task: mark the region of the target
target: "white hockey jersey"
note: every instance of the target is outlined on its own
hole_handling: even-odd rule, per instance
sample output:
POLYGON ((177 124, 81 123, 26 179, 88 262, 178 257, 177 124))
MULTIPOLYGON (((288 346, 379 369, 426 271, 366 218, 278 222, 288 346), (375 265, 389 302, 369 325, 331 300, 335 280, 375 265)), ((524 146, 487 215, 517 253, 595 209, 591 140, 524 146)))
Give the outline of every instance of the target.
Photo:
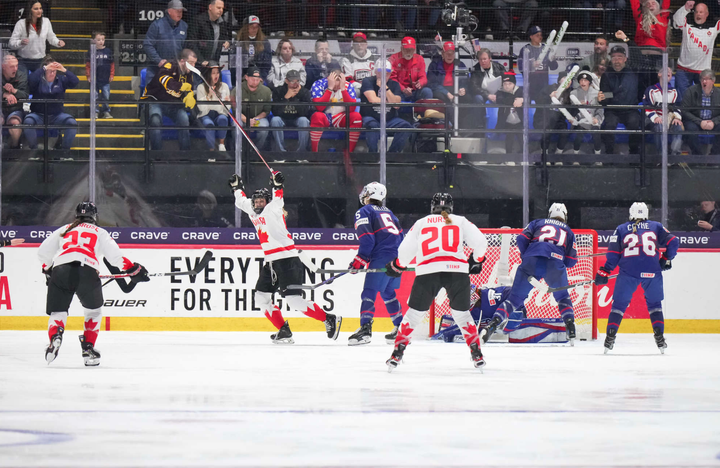
POLYGON ((350 52, 349 57, 341 59, 341 65, 347 80, 352 81, 357 93, 359 93, 361 88, 361 83, 364 78, 374 76, 374 64, 377 58, 368 50, 363 58, 358 56, 354 50, 350 52))
POLYGON ((272 261, 299 256, 290 233, 286 226, 283 207, 284 208, 283 189, 273 189, 273 199, 268 203, 259 215, 254 212, 251 198, 247 198, 244 192, 240 190, 235 191, 236 206, 247 214, 257 231, 258 237, 265 256, 266 261, 272 261))
POLYGON ((464 251, 464 243, 473 250, 473 257, 480 262, 484 258, 487 248, 487 241, 484 234, 471 222, 462 216, 450 214, 451 224, 446 224, 442 215, 433 214, 417 221, 408 233, 398 249, 398 261, 403 266, 408 266, 414 257, 416 259, 415 274, 422 275, 439 272, 448 272, 469 273, 467 257, 464 251))
POLYGON ((680 54, 677 65, 686 70, 698 73, 706 69, 712 68, 711 66, 714 44, 717 36, 720 31, 720 21, 714 24, 709 19, 703 24, 709 27, 698 27, 687 22, 687 16, 690 12, 683 4, 675 13, 673 19, 675 27, 682 30, 683 36, 680 54))
POLYGON ((131 261, 123 257, 119 247, 106 230, 100 227, 87 223, 81 223, 63 236, 71 224, 60 227, 44 240, 38 249, 38 258, 42 263, 44 269, 54 266, 71 263, 76 261, 100 271, 100 257, 106 258, 110 264, 122 270, 127 270, 133 265, 131 261))

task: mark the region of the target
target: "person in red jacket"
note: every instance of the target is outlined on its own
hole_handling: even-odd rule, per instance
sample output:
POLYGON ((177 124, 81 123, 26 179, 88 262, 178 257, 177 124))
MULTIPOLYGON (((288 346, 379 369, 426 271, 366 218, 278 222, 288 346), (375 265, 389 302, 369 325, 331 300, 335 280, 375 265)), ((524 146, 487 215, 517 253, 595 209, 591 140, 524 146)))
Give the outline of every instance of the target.
POLYGON ((416 43, 414 38, 407 36, 402 39, 402 47, 401 51, 389 57, 393 70, 389 78, 396 81, 400 84, 402 92, 402 99, 406 102, 415 102, 422 99, 431 99, 433 95, 432 90, 427 87, 428 82, 426 74, 426 70, 425 61, 422 56, 416 53, 416 43))

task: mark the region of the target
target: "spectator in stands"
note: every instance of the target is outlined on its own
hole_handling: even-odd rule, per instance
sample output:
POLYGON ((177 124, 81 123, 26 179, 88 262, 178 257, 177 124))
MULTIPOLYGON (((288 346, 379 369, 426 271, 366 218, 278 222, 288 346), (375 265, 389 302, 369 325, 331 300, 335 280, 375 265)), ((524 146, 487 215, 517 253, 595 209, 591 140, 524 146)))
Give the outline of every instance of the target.
POLYGON ((347 81, 351 82, 356 89, 356 93, 360 94, 363 79, 374 76, 373 70, 374 64, 377 59, 368 49, 366 35, 362 32, 356 32, 353 36, 352 49, 348 57, 341 59, 341 65, 347 81))
MULTIPOLYGON (((524 36, 536 16, 536 10, 538 7, 538 2, 535 0, 493 0, 493 7, 514 7, 513 14, 517 13, 519 9, 523 9, 520 23, 516 25, 516 31, 515 33, 518 38, 524 36)), ((499 23, 499 31, 511 33, 510 29, 510 21, 509 10, 505 9, 498 9, 496 12, 497 20, 499 23)))
MULTIPOLYGON (((700 84, 689 87, 682 100, 682 117, 685 129, 688 133, 705 131, 715 135, 712 147, 711 154, 720 154, 720 108, 720 91, 715 89, 715 72, 710 69, 706 69, 701 72, 700 79, 700 84)), ((700 150, 698 134, 686 135, 692 154, 706 154, 700 150)))
MULTIPOLYGON (((643 105, 647 107, 645 111, 646 119, 645 127, 655 132, 655 143, 658 154, 661 150, 663 126, 663 115, 662 110, 663 96, 662 79, 664 70, 660 69, 657 74, 658 78, 658 83, 646 89, 644 94, 643 105)), ((677 90, 669 86, 667 92, 668 114, 668 133, 672 134, 670 148, 671 154, 678 155, 681 153, 682 141, 682 135, 680 134, 684 129, 681 113, 678 107, 679 99, 677 90)), ((666 69, 668 83, 670 83, 673 73, 671 68, 666 69)))
POLYGON ((329 44, 327 40, 323 39, 318 39, 315 44, 315 54, 306 61, 305 66, 307 76, 305 86, 307 89, 311 89, 316 81, 327 78, 331 70, 341 68, 340 64, 329 54, 329 44))
POLYGON ((196 227, 225 228, 230 227, 234 227, 230 221, 219 213, 217 209, 218 205, 217 200, 214 194, 208 190, 203 190, 198 194, 191 226, 196 227))
POLYGON ((294 70, 298 72, 301 86, 305 85, 307 77, 307 73, 301 60, 295 56, 296 52, 295 47, 289 39, 281 39, 278 44, 276 54, 272 59, 272 63, 271 68, 267 77, 268 86, 272 89, 282 87, 285 83, 286 74, 290 70, 294 70))
MULTIPOLYGON (((366 0, 362 2, 357 2, 353 0, 345 0, 346 3, 357 4, 362 3, 368 6, 362 10, 366 10, 365 15, 362 14, 360 7, 352 7, 350 10, 350 25, 353 30, 357 30, 361 28, 360 19, 365 16, 367 25, 366 27, 373 29, 378 28, 378 20, 380 16, 381 9, 375 5, 381 3, 385 3, 378 0, 366 0)), ((368 34, 373 38, 377 37, 377 33, 372 32, 368 34)))
MULTIPOLYGON (((257 128, 265 128, 269 127, 268 116, 271 112, 272 91, 268 87, 264 85, 261 72, 257 66, 249 66, 242 85, 242 101, 248 103, 241 106, 241 122, 244 127, 252 129, 257 128)), ((269 132, 266 130, 256 132, 254 141, 257 147, 261 150, 265 145, 269 132)), ((231 93, 231 100, 235 100, 235 89, 231 93)))
POLYGON ((216 147, 216 139, 218 151, 226 151, 225 142, 227 134, 227 129, 222 127, 227 127, 229 123, 228 117, 224 112, 223 106, 217 102, 217 98, 224 102, 229 101, 230 94, 230 90, 227 84, 222 81, 221 76, 221 71, 223 67, 214 61, 209 61, 205 66, 202 73, 205 81, 210 84, 209 88, 204 82, 199 85, 196 90, 198 114, 198 118, 205 129, 207 146, 210 151, 214 151, 216 147), (215 127, 222 128, 214 131, 215 127))
MULTIPOLYGON (((190 49, 183 49, 180 53, 180 61, 173 60, 165 62, 158 72, 147 85, 142 99, 149 102, 149 126, 154 127, 163 127, 163 116, 167 116, 173 121, 175 126, 182 127, 189 127, 189 117, 186 109, 195 109, 196 102, 192 89, 192 74, 186 66, 186 62, 194 66, 197 60, 195 53, 190 49)), ((162 150, 162 130, 150 130, 151 150, 162 150)), ((189 130, 178 130, 178 137, 180 150, 188 150, 190 147, 189 130)))
POLYGON ((714 232, 720 231, 720 212, 715 201, 701 201, 700 207, 704 218, 698 221, 698 225, 702 230, 714 232))
MULTIPOLYGON (((541 141, 541 150, 545 154, 554 151, 550 148, 551 144, 551 137, 555 134, 554 130, 567 130, 567 121, 565 116, 556 108, 537 108, 533 118, 533 125, 535 129, 540 129, 546 131, 542 134, 541 141)), ((566 72, 559 72, 556 84, 546 85, 536 97, 536 104, 543 105, 549 105, 553 103, 553 98, 555 98, 562 104, 570 104, 570 97, 571 87, 566 88, 560 95, 557 92, 559 85, 566 76, 566 72)), ((569 137, 569 133, 558 133, 558 140, 554 152, 558 154, 562 154, 567 144, 569 137)))
MULTIPOLYGON (((638 83, 637 75, 627 67, 627 58, 625 49, 621 46, 616 46, 611 49, 611 60, 612 68, 604 73, 600 82, 600 92, 597 99, 603 106, 626 105, 637 105, 638 83)), ((627 130, 640 130, 640 115, 636 109, 622 109, 605 108, 603 130, 613 130, 617 128, 618 123, 623 123, 627 130)), ((607 154, 615 154, 615 134, 609 133, 602 136, 607 154)), ((630 154, 639 154, 640 144, 640 135, 632 133, 629 137, 629 148, 630 154)))
MULTIPOLYGON (((501 81, 504 74, 507 71, 501 63, 492 61, 492 54, 490 50, 486 48, 482 48, 477 53, 478 64, 475 65, 472 71, 470 82, 472 92, 475 97, 475 103, 484 104, 488 101, 496 103, 496 92, 500 85, 497 81, 501 81)), ((486 109, 483 107, 477 109, 475 115, 478 119, 478 128, 486 128, 486 109)))
POLYGON ((270 70, 272 62, 272 49, 270 44, 262 30, 259 17, 252 15, 247 18, 246 22, 237 33, 236 38, 241 44, 243 54, 242 63, 244 71, 254 66, 260 71, 262 79, 266 79, 270 70))
MULTIPOLYGON (((110 97, 110 84, 114 78, 115 67, 112 49, 105 47, 105 33, 97 31, 92 33, 92 36, 96 46, 95 60, 96 66, 96 86, 98 102, 98 106, 96 110, 96 115, 100 118, 110 119, 114 117, 110 114, 110 108, 108 104, 110 97)), ((86 55, 86 76, 89 83, 91 82, 91 78, 90 73, 91 69, 90 58, 90 50, 86 55)))
MULTIPOLYGON (((171 0, 166 11, 166 15, 156 20, 150 25, 143 43, 149 65, 146 70, 146 76, 145 83, 150 83, 161 67, 170 61, 178 61, 187 37, 188 25, 182 19, 185 8, 180 0, 171 0)), ((188 81, 192 84, 192 80, 188 81)))
MULTIPOLYGON (((29 98, 29 87, 27 74, 23 71, 19 69, 19 64, 17 58, 13 55, 7 54, 3 56, 2 71, 2 116, 5 124, 9 126, 21 125, 25 117, 25 113, 23 109, 23 103, 18 101, 29 98)), ((10 128, 8 130, 10 137, 10 148, 18 148, 20 144, 20 139, 22 135, 22 129, 10 128)))
MULTIPOLYGON (((446 103, 450 104, 454 103, 454 84, 456 69, 456 64, 459 70, 465 70, 465 72, 458 71, 458 102, 462 104, 472 104, 474 101, 474 96, 467 92, 469 88, 469 84, 467 74, 467 68, 463 62, 455 59, 455 45, 452 41, 448 41, 443 44, 443 51, 441 55, 434 58, 428 67, 427 75, 428 79, 428 86, 432 91, 434 97, 441 100, 446 103)), ((455 128, 465 127, 462 123, 466 122, 466 115, 469 114, 470 108, 459 108, 460 121, 455 128)))
POLYGON ((433 94, 431 89, 426 86, 428 82, 425 67, 425 62, 422 56, 416 53, 416 43, 414 38, 407 36, 401 40, 401 51, 390 56, 389 60, 392 65, 393 69, 390 79, 397 81, 401 87, 403 101, 408 102, 415 102, 422 99, 431 99, 433 94))
MULTIPOLYGON (((613 31, 622 29, 623 25, 624 10, 626 6, 626 0, 620 0, 608 1, 600 0, 584 0, 579 6, 583 8, 603 8, 602 16, 605 22, 601 25, 603 30, 613 31)), ((583 31, 591 31, 590 19, 591 15, 591 11, 584 11, 581 29, 583 31)))
MULTIPOLYGON (((594 78, 590 72, 583 70, 578 73, 578 82, 579 86, 571 92, 571 96, 575 96, 580 103, 590 106, 584 109, 587 113, 583 112, 579 109, 570 111, 571 114, 575 114, 575 122, 573 122, 573 130, 579 131, 578 127, 587 130, 591 129, 595 130, 599 130, 604 120, 604 109, 599 105, 598 98, 598 90, 592 86, 594 78)), ((592 137, 594 149, 594 154, 600 154, 601 150, 601 138, 599 133, 593 133, 592 137)), ((573 152, 577 155, 582 147, 583 135, 579 133, 575 133, 573 152)))
POLYGON ((41 1, 30 1, 25 11, 25 18, 18 21, 15 25, 13 32, 9 41, 9 48, 17 50, 20 69, 27 73, 36 71, 41 65, 46 55, 46 41, 56 47, 65 47, 65 42, 57 38, 53 30, 50 20, 43 17, 43 10, 41 1))
POLYGON ((708 6, 704 3, 697 3, 688 0, 685 5, 677 10, 673 18, 675 27, 683 31, 680 55, 676 65, 676 79, 675 83, 679 99, 681 100, 685 90, 694 84, 700 84, 700 70, 711 68, 714 43, 720 29, 720 21, 712 22, 708 20, 709 13, 708 6), (692 11, 694 6, 694 14, 692 20, 688 21, 687 17, 692 11))
MULTIPOLYGON (((388 60, 384 62, 379 58, 373 66, 376 76, 363 79, 361 89, 361 103, 378 104, 374 106, 364 106, 360 108, 364 128, 380 129, 380 112, 382 77, 383 68, 385 69, 386 113, 386 128, 401 128, 408 129, 413 128, 411 124, 398 116, 398 108, 391 105, 401 103, 401 89, 398 82, 389 78, 392 71, 392 66, 388 60)), ((394 134, 393 141, 388 152, 401 152, 412 134, 408 132, 399 133, 388 131, 388 135, 394 134)), ((370 152, 378 152, 378 144, 380 137, 379 131, 365 134, 367 144, 370 152)))
POLYGON ((610 62, 609 56, 607 59, 601 59, 595 66, 591 71, 593 80, 592 86, 599 90, 600 82, 602 77, 607 70, 608 66, 610 62))
POLYGON ((397 6, 392 7, 392 17, 395 24, 395 28, 399 35, 402 31, 409 30, 413 30, 417 29, 416 19, 417 17, 417 6, 420 2, 417 0, 394 0, 390 2, 397 6), (402 8, 401 5, 409 5, 409 8, 402 8), (405 16, 405 20, 403 23, 403 16, 405 16))
MULTIPOLYGON (((507 72, 503 74, 502 83, 502 88, 498 90, 496 103, 501 106, 498 110, 498 117, 496 129, 501 130, 521 130, 523 126, 523 113, 521 108, 524 102, 523 95, 523 88, 516 85, 516 75, 512 72, 507 72)), ((520 152, 522 148, 522 135, 515 133, 505 133, 505 141, 506 153, 520 152)))
MULTIPOLYGON (((25 117, 23 124, 27 125, 40 126, 44 124, 69 127, 62 130, 63 135, 58 137, 55 147, 59 147, 66 150, 70 149, 77 132, 77 122, 73 117, 63 111, 63 102, 65 98, 65 90, 77 87, 79 83, 77 76, 47 55, 43 62, 43 72, 37 71, 29 76, 29 93, 33 96, 33 100, 57 100, 62 102, 32 102, 31 107, 31 113, 25 117)), ((37 128, 30 128, 25 130, 25 136, 31 149, 35 149, 37 145, 37 128)))
POLYGON ((608 54, 608 39, 604 36, 597 36, 594 41, 593 52, 578 63, 580 70, 592 71, 601 61, 605 60, 606 63, 610 61, 610 58, 608 54))
POLYGON ((199 63, 205 66, 211 61, 219 63, 222 51, 229 49, 232 36, 231 25, 223 19, 223 13, 225 5, 223 0, 210 0, 206 12, 201 13, 196 16, 189 26, 188 31, 188 47, 195 51, 199 63))
POLYGON ((549 84, 549 70, 554 70, 558 68, 558 64, 554 57, 549 52, 540 64, 539 59, 544 48, 549 46, 543 43, 543 32, 539 26, 532 26, 528 32, 530 43, 526 44, 520 51, 518 57, 518 68, 523 74, 526 70, 524 60, 525 49, 529 50, 528 59, 529 84, 529 98, 536 101, 541 90, 549 84))
MULTIPOLYGON (((332 126, 338 128, 360 128, 362 124, 362 118, 355 107, 348 108, 339 106, 327 105, 336 102, 352 103, 357 102, 354 86, 347 82, 339 65, 331 69, 328 77, 316 81, 313 85, 311 92, 312 101, 316 103, 317 112, 312 113, 311 120, 311 127, 327 127, 332 126), (345 125, 348 114, 350 119, 349 125, 345 125)), ((317 152, 320 140, 322 136, 322 131, 310 131, 312 152, 317 152)), ((359 138, 359 132, 349 132, 349 144, 348 151, 353 152, 359 138)))
MULTIPOLYGON (((310 91, 302 86, 302 76, 298 70, 290 69, 285 75, 285 83, 281 86, 275 88, 273 92, 273 105, 272 109, 273 117, 270 123, 271 127, 276 128, 291 127, 306 128, 310 126, 310 121, 307 116, 311 114, 314 110, 313 106, 297 105, 292 103, 312 103, 310 91)), ((308 131, 298 130, 298 146, 297 151, 307 151, 310 135, 308 131)), ((273 132, 277 151, 285 152, 284 139, 284 130, 277 130, 273 132)))

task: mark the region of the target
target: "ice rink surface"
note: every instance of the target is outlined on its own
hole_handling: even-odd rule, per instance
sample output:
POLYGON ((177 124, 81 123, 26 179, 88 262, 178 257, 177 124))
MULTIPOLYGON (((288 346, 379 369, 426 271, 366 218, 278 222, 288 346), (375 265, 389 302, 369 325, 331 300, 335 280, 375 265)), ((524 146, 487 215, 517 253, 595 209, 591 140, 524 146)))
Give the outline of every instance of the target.
POLYGON ((576 343, 575 348, 490 344, 483 348, 487 364, 483 375, 472 367, 466 345, 416 341, 407 349, 404 363, 390 375, 384 363, 392 351, 377 332, 371 345, 347 347, 348 329, 334 343, 319 333, 295 333, 295 346, 271 345, 268 333, 164 333, 102 332, 97 344, 103 359, 98 368, 84 368, 75 331, 67 331, 58 359, 49 366, 44 362, 45 332, 0 331, 0 467, 70 467, 393 466, 535 466, 720 467, 720 335, 666 335, 669 348, 662 356, 650 335, 619 334, 613 354, 603 355, 602 340, 576 343))

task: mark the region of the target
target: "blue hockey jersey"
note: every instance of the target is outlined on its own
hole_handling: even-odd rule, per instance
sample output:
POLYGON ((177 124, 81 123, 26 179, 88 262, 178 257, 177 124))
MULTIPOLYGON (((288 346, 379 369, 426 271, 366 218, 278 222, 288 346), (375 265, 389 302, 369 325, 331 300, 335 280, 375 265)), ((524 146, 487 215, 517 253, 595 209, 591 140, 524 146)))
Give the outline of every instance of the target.
POLYGON ((520 235, 517 236, 517 245, 522 257, 541 257, 552 258, 563 261, 567 268, 572 268, 577 262, 577 254, 575 246, 575 237, 573 232, 564 222, 554 219, 538 219, 529 223, 520 235))
POLYGON ((471 310, 471 314, 473 318, 478 324, 489 322, 492 318, 499 305, 507 299, 511 292, 511 287, 499 286, 492 288, 483 288, 480 292, 481 300, 476 303, 471 310))
POLYGON ((364 206, 356 212, 354 225, 359 243, 358 256, 366 260, 388 257, 398 257, 398 248, 404 237, 403 233, 398 220, 389 208, 369 204, 364 206))
POLYGON ((659 263, 660 253, 660 248, 666 248, 665 256, 669 259, 673 259, 676 255, 679 245, 679 239, 668 231, 660 222, 646 220, 638 223, 627 222, 617 227, 610 239, 605 266, 611 272, 619 263, 620 271, 636 278, 651 278, 662 271, 659 263))

